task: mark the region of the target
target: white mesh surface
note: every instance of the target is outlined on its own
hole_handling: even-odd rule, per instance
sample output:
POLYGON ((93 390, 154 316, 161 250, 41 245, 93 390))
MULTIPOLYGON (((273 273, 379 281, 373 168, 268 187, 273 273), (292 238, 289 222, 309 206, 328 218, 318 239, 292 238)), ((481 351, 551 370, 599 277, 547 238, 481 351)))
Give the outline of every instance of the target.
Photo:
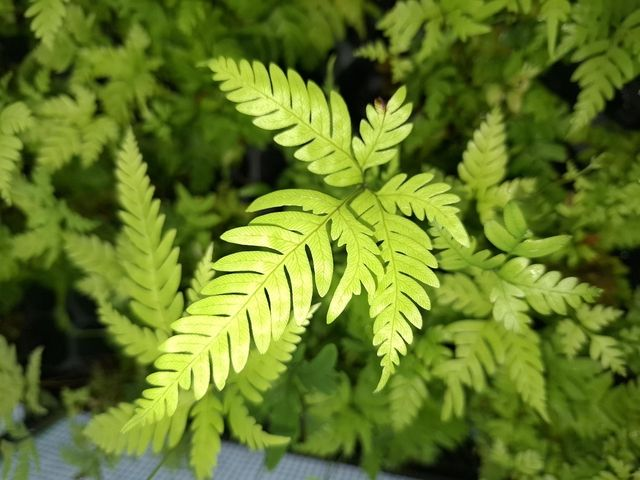
MULTIPOLYGON (((263 453, 250 451, 244 447, 230 442, 223 442, 215 474, 215 480, 368 480, 367 475, 360 469, 354 466, 291 454, 285 455, 274 470, 268 472, 263 461, 263 453)), ((77 472, 74 467, 66 464, 60 455, 60 448, 72 443, 68 423, 64 420, 58 422, 37 436, 36 441, 40 459, 40 469, 33 468, 29 479, 38 480, 72 480, 77 472)), ((130 480, 146 479, 161 459, 149 453, 139 458, 123 457, 114 469, 103 468, 103 480, 130 480)), ((190 480, 195 477, 187 467, 179 469, 163 468, 155 475, 154 480, 190 480)), ((412 480, 407 477, 380 473, 377 478, 381 480, 412 480)))

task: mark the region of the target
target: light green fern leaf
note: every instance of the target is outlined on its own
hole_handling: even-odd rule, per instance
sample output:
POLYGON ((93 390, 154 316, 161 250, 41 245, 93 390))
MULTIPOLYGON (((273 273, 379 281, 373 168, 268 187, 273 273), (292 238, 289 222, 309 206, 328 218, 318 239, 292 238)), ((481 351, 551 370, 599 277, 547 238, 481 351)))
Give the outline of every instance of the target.
POLYGON ((31 27, 36 37, 42 40, 45 45, 51 46, 58 31, 62 25, 66 14, 66 4, 69 0, 31 0, 31 4, 24 14, 28 18, 32 18, 31 27))
POLYGON ((178 290, 181 278, 181 268, 178 262, 179 249, 173 246, 175 231, 163 233, 164 215, 159 213, 160 206, 159 201, 153 199, 153 189, 146 174, 146 166, 143 162, 132 132, 128 131, 118 158, 116 175, 118 182, 118 194, 121 207, 120 216, 123 222, 123 238, 120 246, 121 262, 127 274, 125 281, 132 300, 130 304, 131 309, 140 320, 151 327, 162 329, 169 333, 170 324, 183 313, 183 296, 178 290))
MULTIPOLYGON (((251 336, 259 352, 265 353, 272 340, 278 340, 285 330, 291 314, 300 325, 305 322, 311 307, 314 280, 319 293, 324 296, 329 288, 333 272, 333 261, 327 224, 333 219, 340 226, 343 202, 318 192, 298 190, 284 190, 261 197, 250 206, 250 210, 266 209, 275 206, 301 204, 312 212, 296 211, 270 213, 257 217, 247 226, 230 230, 221 237, 225 240, 245 246, 268 248, 270 250, 249 250, 224 256, 213 265, 218 272, 230 272, 215 278, 200 292, 205 297, 187 308, 188 315, 171 325, 177 334, 170 338, 162 348, 166 353, 158 359, 155 366, 162 370, 149 376, 148 380, 154 387, 145 390, 143 399, 139 400, 140 410, 138 420, 145 418, 161 418, 172 413, 178 394, 178 388, 193 389, 196 399, 205 394, 211 379, 220 390, 224 387, 231 367, 238 373, 246 366, 251 336), (312 260, 307 256, 307 247, 312 260)), ((339 240, 348 235, 336 227, 335 238, 339 240)), ((369 271, 360 264, 360 257, 356 268, 360 271, 369 271)), ((346 242, 349 256, 350 243, 349 238, 346 242)), ((375 254, 372 259, 381 267, 375 254)), ((369 238, 372 248, 376 248, 375 243, 369 238)), ((371 277, 372 289, 376 284, 371 277)))
POLYGON ((572 358, 576 356, 577 354, 587 341, 587 336, 581 327, 569 319, 563 319, 558 325, 556 331, 556 337, 558 340, 561 350, 567 357, 572 358))
POLYGON ((489 298, 493 305, 492 313, 495 320, 501 324, 508 330, 519 331, 531 323, 531 319, 528 313, 529 307, 527 303, 524 299, 525 294, 521 289, 514 285, 498 278, 491 272, 487 272, 481 278, 485 279, 485 282, 493 286, 492 287, 489 298))
POLYGON ((251 64, 244 59, 238 63, 231 59, 222 57, 211 61, 209 65, 214 73, 214 80, 221 82, 220 89, 226 93, 228 99, 238 104, 237 109, 241 112, 255 117, 253 121, 258 127, 269 130, 283 130, 274 136, 274 141, 282 146, 299 147, 294 154, 295 158, 309 163, 309 171, 324 176, 329 185, 340 186, 354 185, 362 182, 362 169, 351 153, 351 122, 347 108, 341 96, 331 91, 328 103, 320 87, 310 81, 306 83, 295 71, 289 70, 286 75, 277 65, 271 64, 268 70, 262 63, 255 61, 251 64))
POLYGON ((407 174, 398 174, 386 183, 376 194, 383 206, 388 212, 393 213, 398 209, 405 215, 415 215, 420 221, 426 217, 430 222, 435 223, 443 228, 458 242, 464 246, 469 246, 469 238, 463 225, 457 215, 458 209, 450 205, 459 201, 459 197, 450 193, 446 193, 451 187, 444 183, 430 183, 434 176, 430 173, 422 173, 407 179, 407 174))
POLYGON ((484 227, 485 235, 492 244, 504 251, 511 254, 531 258, 539 257, 549 255, 558 251, 564 247, 569 241, 571 237, 568 235, 559 235, 542 239, 537 239, 527 238, 532 235, 527 225, 526 221, 522 212, 515 202, 508 202, 503 209, 503 222, 493 219, 489 220, 484 223, 484 227))
MULTIPOLYGON (((369 224, 373 226, 376 240, 380 245, 381 256, 385 264, 384 274, 378 283, 377 289, 370 296, 370 315, 375 318, 373 329, 374 335, 373 344, 378 347, 378 354, 381 358, 382 373, 377 389, 382 389, 400 361, 399 354, 406 354, 406 344, 412 343, 413 337, 411 327, 422 328, 422 317, 418 306, 428 310, 432 304, 422 284, 438 287, 439 282, 432 269, 437 267, 436 258, 429 252, 431 241, 425 232, 408 219, 387 211, 373 193, 365 191, 351 204, 355 211, 369 224)), ((395 204, 390 208, 395 212, 395 204)))
POLYGON ((38 347, 30 353, 29 358, 25 372, 25 383, 24 400, 27 407, 30 411, 38 415, 46 414, 47 409, 40 404, 40 376, 43 347, 38 347))
POLYGON ((40 104, 37 111, 38 117, 38 128, 33 131, 35 140, 38 145, 38 163, 51 171, 59 169, 71 161, 74 156, 79 156, 85 166, 95 162, 106 144, 116 140, 118 131, 117 126, 111 118, 103 115, 96 115, 96 97, 95 93, 85 88, 76 86, 72 88, 73 97, 64 94, 48 99, 40 104))
POLYGON ((186 294, 189 303, 192 303, 201 298, 200 293, 203 288, 211 281, 215 273, 212 260, 213 256, 213 242, 207 248, 201 259, 197 265, 191 281, 190 286, 186 294))
POLYGON ((390 44, 390 53, 397 54, 405 52, 409 49, 413 39, 421 29, 426 18, 422 3, 415 0, 397 2, 393 8, 379 21, 377 27, 389 38, 390 44))
POLYGON ((183 395, 173 415, 162 419, 155 423, 144 425, 139 425, 123 433, 123 427, 132 417, 134 413, 134 405, 130 403, 123 403, 111 408, 106 412, 93 417, 85 428, 84 433, 94 444, 107 453, 118 455, 125 454, 139 456, 143 455, 151 445, 153 453, 157 453, 166 448, 172 448, 179 442, 182 437, 186 427, 189 411, 193 403, 191 395, 183 395))
POLYGON ((524 402, 534 408, 544 419, 548 419, 546 393, 546 383, 544 375, 544 366, 540 349, 540 339, 538 334, 528 326, 517 332, 505 330, 503 337, 506 345, 505 364, 510 378, 524 402))
MULTIPOLYGON (((308 325, 308 319, 301 323, 290 320, 285 330, 279 339, 272 342, 266 352, 262 353, 256 350, 251 351, 245 367, 240 373, 230 377, 229 385, 235 385, 239 393, 250 402, 258 404, 262 401, 264 392, 273 384, 286 369, 286 364, 291 360, 293 353, 301 340, 301 336, 305 332, 308 325)), ((307 318, 312 316, 319 305, 314 305, 310 311, 307 318)))
POLYGON ((190 415, 192 419, 190 429, 192 433, 190 449, 189 461, 197 479, 205 479, 210 478, 217 463, 217 459, 221 446, 221 436, 224 430, 223 413, 223 406, 219 399, 213 394, 209 392, 193 406, 190 415))
POLYGON ((476 240, 472 238, 468 247, 461 245, 456 241, 446 232, 439 228, 433 228, 430 232, 434 238, 434 248, 443 250, 438 254, 438 259, 441 267, 450 271, 455 271, 468 269, 477 270, 491 270, 500 267, 506 260, 506 256, 502 254, 494 255, 487 249, 476 251, 476 240))
POLYGON ((117 344, 121 346, 124 353, 138 362, 143 365, 152 363, 159 355, 159 345, 167 339, 167 334, 161 329, 152 330, 146 327, 137 325, 113 308, 108 302, 100 302, 98 313, 100 321, 105 325, 110 336, 117 344))
POLYGON ((616 373, 623 375, 625 374, 625 366, 624 355, 620 343, 614 338, 609 336, 592 334, 590 343, 589 354, 592 359, 598 361, 603 367, 611 370, 616 373))
POLYGON ((623 311, 615 308, 602 305, 589 306, 585 304, 581 304, 576 310, 576 319, 586 328, 594 332, 600 332, 603 328, 619 319, 623 315, 623 311))
POLYGON ((389 57, 389 52, 388 52, 385 44, 380 40, 368 43, 358 48, 355 53, 356 57, 364 58, 378 63, 384 63, 389 57))
POLYGON ((488 298, 487 292, 481 290, 479 283, 474 281, 467 275, 463 273, 454 273, 443 276, 442 284, 438 292, 438 301, 445 305, 449 305, 455 310, 469 317, 481 318, 488 316, 492 309, 492 305, 488 298))
POLYGON ((400 431, 410 425, 412 421, 416 418, 428 395, 424 375, 421 375, 418 368, 408 369, 405 371, 402 367, 389 381, 389 404, 392 428, 396 431, 400 431))
POLYGON ((562 278, 561 274, 556 271, 546 271, 546 266, 539 264, 531 264, 529 260, 521 257, 517 257, 510 260, 502 266, 498 272, 499 277, 523 293, 528 304, 537 312, 544 315, 555 313, 566 316, 568 306, 575 309, 585 302, 593 302, 599 294, 600 290, 585 283, 580 283, 577 278, 573 277, 562 278))
POLYGON ((547 29, 547 44, 549 56, 554 59, 557 42, 558 28, 560 24, 566 20, 571 10, 571 4, 569 0, 545 0, 542 4, 539 14, 540 20, 545 21, 547 29))
POLYGON ((576 132, 587 126, 595 117, 599 113, 604 109, 606 101, 611 100, 616 92, 626 83, 633 79, 637 73, 639 67, 638 62, 630 52, 620 46, 610 43, 606 40, 601 40, 578 49, 572 58, 575 62, 583 60, 571 77, 573 81, 577 82, 581 87, 571 120, 571 131, 576 132))
POLYGON ((447 387, 442 408, 442 418, 446 420, 454 416, 461 417, 464 411, 465 399, 464 386, 468 386, 477 391, 482 391, 487 385, 487 376, 495 372, 498 365, 504 362, 506 353, 501 330, 496 323, 482 320, 461 320, 445 326, 445 334, 449 336, 455 347, 455 357, 441 362, 434 367, 433 373, 444 381, 447 387))
POLYGON ((24 379, 22 369, 17 360, 15 349, 14 345, 10 345, 4 337, 0 335, 0 389, 3 393, 0 397, 0 419, 8 424, 11 424, 12 415, 15 408, 19 403, 22 397, 24 386, 24 379))
POLYGON ((386 104, 380 100, 376 101, 375 105, 367 105, 366 112, 367 119, 360 122, 360 138, 354 137, 352 143, 353 150, 355 157, 363 171, 368 168, 385 164, 392 160, 397 154, 397 146, 408 136, 412 129, 412 124, 405 124, 411 113, 411 104, 403 104, 406 96, 406 88, 401 87, 389 100, 386 104))
POLYGON ((0 195, 7 203, 11 204, 11 190, 13 177, 17 169, 20 158, 20 152, 23 146, 22 142, 16 135, 29 128, 32 123, 31 113, 24 103, 20 102, 16 102, 5 107, 0 112, 0 195))
POLYGON ((261 425, 256 422, 255 418, 251 416, 246 406, 242 397, 237 390, 232 387, 225 392, 224 403, 224 409, 228 416, 228 420, 230 429, 240 442, 246 445, 252 450, 263 449, 267 447, 286 445, 289 441, 288 437, 270 434, 264 431, 261 425))
POLYGON ((489 187, 499 184, 505 177, 507 164, 506 135, 503 117, 500 111, 496 109, 489 113, 484 121, 474 133, 463 155, 463 160, 458 166, 459 177, 473 190, 475 197, 482 198, 489 187))
POLYGON ((98 301, 106 298, 112 293, 123 290, 120 286, 124 272, 118 261, 116 250, 112 245, 93 235, 89 236, 68 232, 64 236, 64 245, 67 255, 72 262, 90 277, 95 279, 96 288, 92 289, 92 295, 98 301))
POLYGON ((380 252, 372 237, 372 233, 369 228, 356 219, 349 208, 343 203, 332 221, 331 230, 332 239, 337 241, 338 246, 345 245, 347 253, 346 267, 334 293, 328 309, 327 320, 330 323, 340 315, 352 297, 361 293, 361 286, 365 287, 366 291, 370 294, 376 290, 376 279, 380 279, 383 274, 383 269, 379 259, 380 252))

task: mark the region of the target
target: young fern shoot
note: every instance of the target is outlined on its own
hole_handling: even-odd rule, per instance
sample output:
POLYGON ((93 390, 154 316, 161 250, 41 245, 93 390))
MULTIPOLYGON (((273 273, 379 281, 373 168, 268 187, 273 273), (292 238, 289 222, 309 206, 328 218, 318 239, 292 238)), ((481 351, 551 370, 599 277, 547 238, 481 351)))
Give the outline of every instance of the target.
POLYGON ((246 225, 226 232, 221 239, 239 245, 242 249, 216 261, 213 268, 220 273, 201 290, 202 297, 190 305, 185 316, 171 325, 175 333, 167 340, 155 365, 158 370, 147 378, 151 385, 137 402, 135 415, 125 428, 160 421, 175 412, 180 390, 191 390, 196 400, 205 396, 212 382, 218 390, 224 389, 232 370, 240 373, 246 366, 252 340, 258 352, 264 352, 283 335, 291 315, 300 325, 308 315, 315 290, 322 298, 330 292, 334 274, 333 244, 346 249, 346 265, 331 296, 327 316, 328 323, 338 318, 354 295, 367 291, 374 336, 382 369, 378 390, 384 387, 413 339, 412 327, 422 328, 422 314, 418 307, 429 309, 430 301, 425 286, 437 287, 439 283, 433 270, 437 265, 428 233, 406 217, 411 215, 444 229, 464 247, 470 242, 453 204, 459 200, 445 183, 433 183, 431 174, 396 175, 377 191, 369 187, 368 180, 377 173, 369 168, 387 165, 397 154, 398 145, 409 135, 411 106, 405 103, 406 90, 402 86, 388 101, 369 106, 360 125, 360 136, 351 135, 351 120, 342 96, 332 90, 327 99, 315 82, 305 82, 292 69, 284 73, 278 66, 219 58, 209 62, 215 79, 240 112, 252 116, 257 127, 277 131, 274 142, 286 147, 295 147, 295 158, 308 163, 308 169, 333 187, 341 187, 343 194, 336 197, 323 192, 299 189, 281 190, 260 197, 247 208, 253 212, 287 208, 283 211, 264 213, 246 225))

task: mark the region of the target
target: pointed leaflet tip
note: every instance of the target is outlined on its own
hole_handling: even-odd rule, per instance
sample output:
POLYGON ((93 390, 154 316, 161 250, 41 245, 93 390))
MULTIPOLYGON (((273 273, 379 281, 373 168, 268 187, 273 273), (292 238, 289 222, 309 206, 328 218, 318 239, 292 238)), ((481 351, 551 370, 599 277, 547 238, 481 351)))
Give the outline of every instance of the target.
POLYGON ((392 372, 387 368, 383 367, 382 373, 379 381, 373 393, 377 393, 383 390, 387 383, 390 377, 392 372))

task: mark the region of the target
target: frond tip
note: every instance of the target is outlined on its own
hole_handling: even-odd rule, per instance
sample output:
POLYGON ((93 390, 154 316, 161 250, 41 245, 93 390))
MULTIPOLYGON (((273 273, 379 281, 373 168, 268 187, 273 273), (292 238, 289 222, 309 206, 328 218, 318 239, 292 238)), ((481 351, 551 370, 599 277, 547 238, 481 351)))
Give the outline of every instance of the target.
POLYGON ((220 87, 230 101, 237 103, 238 111, 254 117, 253 124, 265 130, 281 130, 274 138, 275 143, 288 147, 298 147, 294 154, 297 159, 309 163, 309 171, 326 176, 325 181, 330 185, 343 187, 362 183, 362 169, 351 153, 351 121, 345 102, 339 94, 331 91, 328 102, 321 88, 312 81, 305 82, 296 71, 288 70, 286 74, 273 63, 268 68, 260 62, 242 60, 238 63, 231 59, 221 57, 210 61, 209 66, 214 73, 214 80, 221 82, 220 87))

